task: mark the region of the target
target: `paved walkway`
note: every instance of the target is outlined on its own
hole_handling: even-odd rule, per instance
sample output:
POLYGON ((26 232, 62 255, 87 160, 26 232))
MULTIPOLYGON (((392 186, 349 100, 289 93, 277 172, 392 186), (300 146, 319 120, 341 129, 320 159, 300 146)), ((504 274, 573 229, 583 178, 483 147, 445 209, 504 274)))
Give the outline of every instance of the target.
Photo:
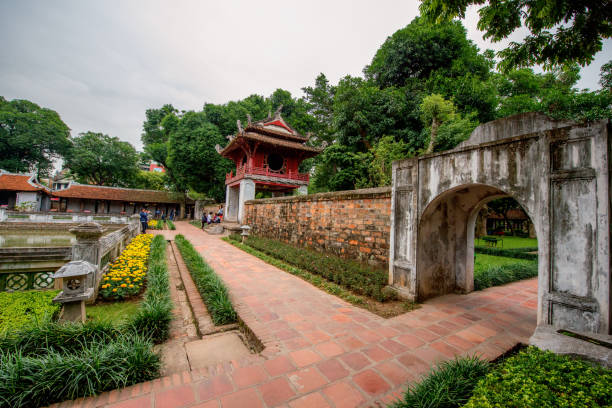
POLYGON ((185 235, 227 284, 239 315, 265 345, 265 349, 258 358, 229 362, 202 370, 189 371, 86 399, 61 405, 76 406, 125 408, 204 407, 335 407, 380 406, 400 396, 407 382, 414 380, 427 371, 433 363, 459 355, 478 353, 487 358, 495 358, 519 342, 526 342, 536 326, 537 279, 528 280, 465 295, 448 295, 428 301, 419 309, 391 319, 384 319, 347 303, 222 241, 218 237, 209 235, 184 222, 177 222, 177 231, 163 231, 169 239, 177 233, 185 235))

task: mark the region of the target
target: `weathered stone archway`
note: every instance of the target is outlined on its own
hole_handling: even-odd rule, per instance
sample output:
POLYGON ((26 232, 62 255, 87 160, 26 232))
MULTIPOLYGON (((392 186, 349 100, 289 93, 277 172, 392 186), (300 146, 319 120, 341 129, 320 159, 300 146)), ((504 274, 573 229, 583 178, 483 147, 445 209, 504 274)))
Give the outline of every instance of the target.
POLYGON ((553 120, 541 114, 529 112, 484 124, 475 129, 470 138, 453 150, 395 162, 393 169, 392 215, 389 282, 409 299, 420 300, 447 293, 465 293, 473 290, 473 243, 474 223, 478 210, 489 200, 510 195, 523 206, 533 222, 539 241, 539 280, 538 323, 588 332, 610 333, 610 195, 609 160, 610 148, 608 120, 585 124, 553 120))

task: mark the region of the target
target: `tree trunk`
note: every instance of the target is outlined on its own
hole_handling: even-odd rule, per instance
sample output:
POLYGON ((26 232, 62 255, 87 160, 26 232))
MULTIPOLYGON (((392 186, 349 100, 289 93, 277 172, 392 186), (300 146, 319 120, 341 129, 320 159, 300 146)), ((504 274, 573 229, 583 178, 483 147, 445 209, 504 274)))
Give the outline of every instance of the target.
POLYGON ((439 121, 435 117, 432 121, 430 139, 428 147, 425 153, 427 154, 432 153, 433 153, 434 145, 437 136, 437 132, 439 125, 439 121))

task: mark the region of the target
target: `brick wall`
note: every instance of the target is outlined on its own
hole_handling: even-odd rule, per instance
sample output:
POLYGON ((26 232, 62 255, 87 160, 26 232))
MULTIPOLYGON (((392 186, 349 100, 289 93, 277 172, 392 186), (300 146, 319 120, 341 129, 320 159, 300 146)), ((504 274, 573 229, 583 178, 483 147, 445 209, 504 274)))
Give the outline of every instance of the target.
POLYGON ((253 234, 316 249, 320 251, 333 253, 345 257, 387 265, 389 252, 391 188, 368 189, 298 196, 253 200, 245 202, 246 224, 251 226, 253 234))

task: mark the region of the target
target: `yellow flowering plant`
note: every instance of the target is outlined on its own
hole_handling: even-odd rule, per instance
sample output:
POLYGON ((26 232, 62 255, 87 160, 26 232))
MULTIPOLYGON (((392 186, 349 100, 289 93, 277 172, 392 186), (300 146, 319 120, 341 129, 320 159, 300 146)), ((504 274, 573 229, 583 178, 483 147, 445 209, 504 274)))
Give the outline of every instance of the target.
POLYGON ((101 296, 106 299, 124 299, 138 294, 143 287, 146 274, 151 242, 153 238, 153 234, 140 234, 134 238, 121 254, 110 266, 108 271, 102 279, 100 290, 101 296))
POLYGON ((156 220, 149 220, 148 223, 148 227, 152 229, 156 229, 157 227, 158 221, 156 220))

